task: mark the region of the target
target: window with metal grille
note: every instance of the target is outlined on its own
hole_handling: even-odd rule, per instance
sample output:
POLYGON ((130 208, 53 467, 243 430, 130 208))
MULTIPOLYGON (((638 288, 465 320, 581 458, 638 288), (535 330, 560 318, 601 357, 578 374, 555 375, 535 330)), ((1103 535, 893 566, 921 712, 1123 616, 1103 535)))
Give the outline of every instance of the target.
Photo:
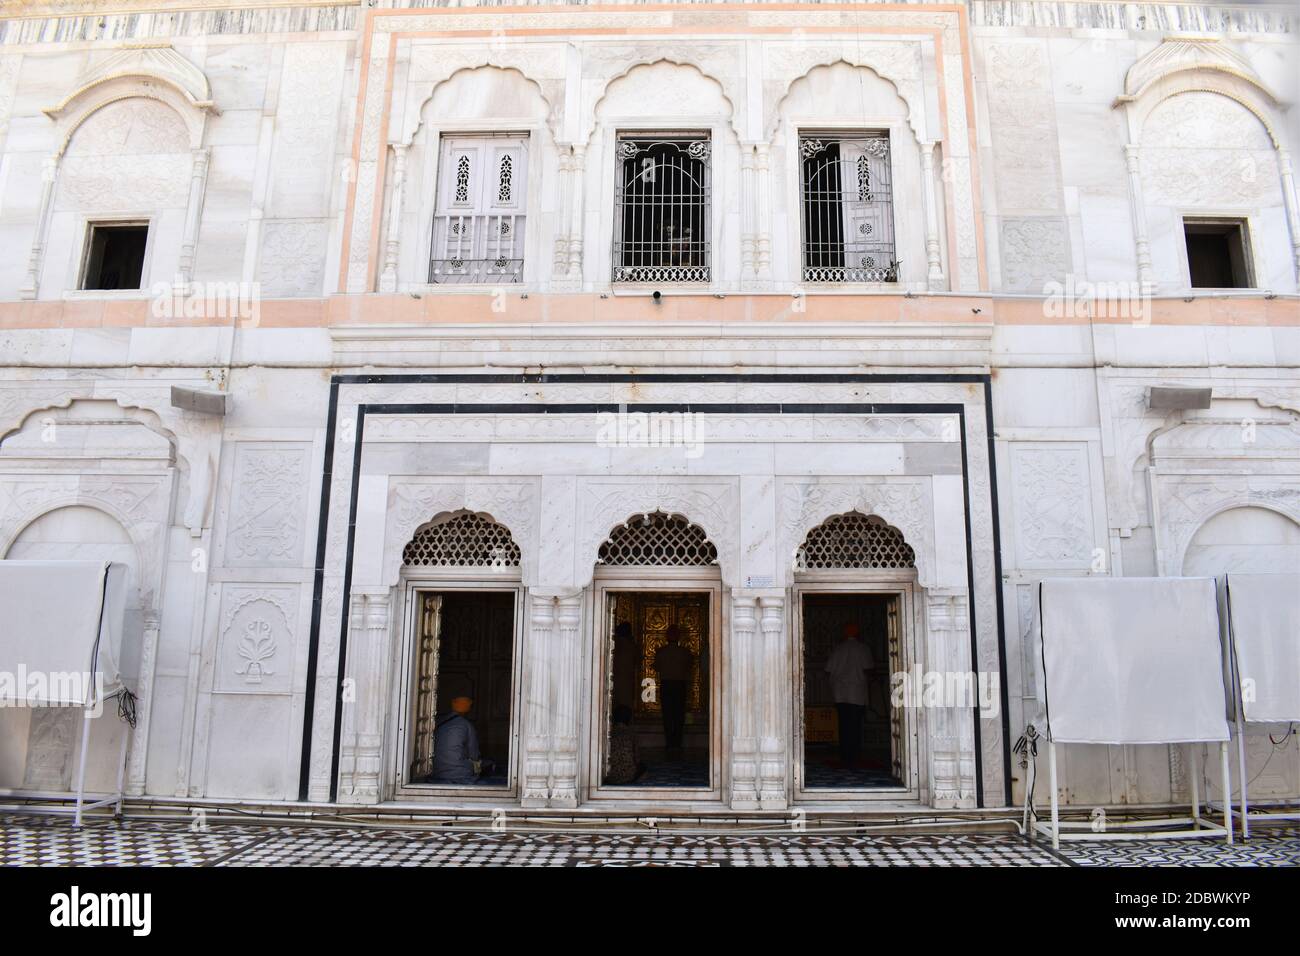
POLYGON ((614 282, 708 282, 710 278, 710 141, 707 134, 639 134, 620 136, 617 143, 613 264, 614 282))
POLYGON ((900 532, 876 516, 853 512, 832 517, 811 531, 796 555, 796 570, 849 569, 906 569, 915 567, 915 554, 900 532))
POLYGON ((437 204, 435 210, 429 272, 429 283, 512 283, 521 281, 524 259, 526 162, 528 140, 526 136, 481 135, 448 137, 442 141, 437 204))
POLYGON ((435 568, 512 568, 521 566, 521 552, 507 528, 473 512, 461 511, 436 520, 418 531, 404 549, 402 562, 406 567, 435 568))
POLYGON ((889 139, 887 133, 815 135, 810 133, 800 137, 802 204, 802 280, 806 282, 897 282, 899 266, 895 255, 889 139))
POLYGON ((702 529, 682 517, 658 512, 634 517, 616 529, 599 549, 597 564, 609 566, 641 567, 662 566, 679 567, 716 565, 717 551, 702 529))

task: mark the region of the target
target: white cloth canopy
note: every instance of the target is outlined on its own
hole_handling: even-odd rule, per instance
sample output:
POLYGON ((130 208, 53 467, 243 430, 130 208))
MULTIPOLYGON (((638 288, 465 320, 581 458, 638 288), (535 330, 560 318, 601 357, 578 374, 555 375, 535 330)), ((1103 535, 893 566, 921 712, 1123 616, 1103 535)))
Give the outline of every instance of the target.
POLYGON ((1243 682, 1248 682, 1240 697, 1244 721, 1252 722, 1281 722, 1300 721, 1300 574, 1232 573, 1225 576, 1232 645, 1236 654, 1237 673, 1243 682))
POLYGON ((44 706, 86 706, 96 701, 97 688, 94 673, 102 673, 102 694, 107 697, 124 687, 134 692, 134 678, 122 673, 127 566, 103 561, 38 561, 4 560, 0 562, 0 674, 10 675, 7 688, 0 682, 0 695, 44 706))
POLYGON ((1044 579, 1038 593, 1042 680, 1039 684, 1040 699, 1044 693, 1049 737, 1058 742, 1105 744, 1177 743, 1228 740, 1215 581, 1210 578, 1104 578, 1044 579))

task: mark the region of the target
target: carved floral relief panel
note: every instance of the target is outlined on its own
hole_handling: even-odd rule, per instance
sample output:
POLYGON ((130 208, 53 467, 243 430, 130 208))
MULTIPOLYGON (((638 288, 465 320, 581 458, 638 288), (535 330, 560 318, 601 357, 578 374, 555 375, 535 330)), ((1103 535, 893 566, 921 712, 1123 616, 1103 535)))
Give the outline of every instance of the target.
POLYGON ((1011 465, 1017 564, 1022 569, 1086 569, 1091 565, 1095 543, 1092 497, 1087 444, 1059 442, 1034 444, 1016 443, 1011 446, 1011 465))
POLYGON ((304 444, 260 443, 242 443, 236 446, 230 511, 226 525, 222 563, 229 567, 272 566, 296 567, 302 563, 305 534, 307 488, 311 485, 308 470, 309 447, 304 444))
POLYGON ((293 687, 294 637, 297 629, 299 590, 297 585, 273 586, 229 585, 223 588, 219 624, 214 691, 218 693, 289 694, 293 687))

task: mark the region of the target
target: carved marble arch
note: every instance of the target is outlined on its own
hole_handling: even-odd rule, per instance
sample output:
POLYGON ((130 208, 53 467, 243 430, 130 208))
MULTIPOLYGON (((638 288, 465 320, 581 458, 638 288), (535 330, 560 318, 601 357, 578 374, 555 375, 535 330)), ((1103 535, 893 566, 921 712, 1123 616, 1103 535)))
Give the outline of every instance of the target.
POLYGON ((141 396, 124 394, 88 394, 78 391, 68 391, 37 407, 25 406, 16 414, 4 414, 12 410, 0 402, 0 449, 7 438, 23 429, 30 421, 38 422, 50 412, 67 411, 78 403, 93 402, 113 403, 120 420, 134 422, 166 441, 170 447, 170 465, 176 469, 179 481, 179 501, 185 502, 181 515, 185 526, 196 533, 209 524, 215 463, 212 456, 213 442, 220 437, 220 420, 167 408, 165 418, 159 407, 141 396))
POLYGON ((603 567, 638 568, 667 568, 714 567, 718 561, 718 551, 702 528, 682 516, 658 511, 632 517, 612 530, 598 551, 597 564, 603 567))
POLYGON ((156 575, 159 568, 159 559, 156 555, 161 545, 152 523, 143 523, 135 519, 114 500, 110 490, 103 493, 56 489, 38 499, 37 503, 29 509, 15 514, 0 514, 0 559, 4 559, 25 530, 44 517, 66 508, 80 507, 98 511, 113 520, 129 538, 135 554, 136 591, 131 606, 143 609, 157 609, 159 597, 156 575))
POLYGON ((680 113, 683 122, 697 124, 708 114, 725 122, 737 139, 742 139, 737 117, 740 95, 734 86, 686 60, 667 57, 637 59, 606 82, 590 110, 584 114, 582 142, 589 140, 597 125, 609 119, 615 121, 632 117, 653 115, 657 118, 666 118, 680 113), (634 78, 650 71, 665 72, 669 70, 673 73, 672 81, 655 84, 636 99, 635 107, 622 108, 619 101, 625 87, 634 88, 634 78), (664 97, 664 104, 654 100, 656 96, 664 97))
MULTIPOLYGON (((933 501, 928 480, 916 480, 857 483, 824 482, 809 484, 790 482, 778 494, 778 565, 784 586, 792 586, 800 566, 801 555, 810 536, 820 527, 847 516, 878 523, 898 535, 910 552, 918 583, 923 587, 934 587, 934 516, 933 501)), ((891 550, 898 541, 885 534, 879 543, 883 546, 889 538, 891 550)), ((906 551, 897 551, 906 562, 906 551)))
POLYGON ((463 123, 476 130, 486 130, 485 124, 493 124, 495 131, 514 129, 521 124, 543 123, 553 139, 557 138, 560 124, 558 103, 562 101, 562 89, 547 90, 542 82, 530 76, 517 67, 497 64, 489 54, 477 65, 450 67, 447 74, 427 85, 427 92, 412 109, 408 110, 395 143, 412 147, 417 136, 433 121, 443 128, 463 123), (455 102, 490 104, 491 113, 473 109, 462 112, 437 109, 435 101, 448 96, 455 102), (474 96, 457 97, 454 92, 460 87, 475 90, 474 96), (485 87, 493 89, 493 95, 482 95, 485 87))
MULTIPOLYGON (((129 405, 117 400, 89 395, 70 395, 61 400, 27 408, 19 414, 6 418, 0 415, 0 449, 4 446, 5 440, 24 429, 31 422, 38 421, 52 412, 72 410, 78 406, 88 406, 93 404, 113 405, 112 411, 115 419, 133 422, 167 442, 170 447, 171 464, 184 467, 184 461, 177 453, 177 435, 165 426, 157 413, 143 405, 129 405)), ((69 416, 67 423, 77 424, 81 419, 69 416)), ((104 419, 91 418, 86 421, 104 421, 104 419)))
POLYGON ((590 584, 597 570, 606 567, 628 570, 672 570, 719 575, 724 585, 735 583, 735 550, 724 531, 735 528, 734 497, 727 493, 715 496, 709 489, 677 495, 651 491, 643 496, 621 488, 617 491, 603 489, 589 507, 585 527, 584 540, 579 542, 576 567, 588 569, 581 586, 590 584), (668 548, 680 548, 681 558, 657 562, 636 563, 618 558, 614 552, 633 542, 653 546, 659 539, 668 548), (628 507, 637 505, 637 497, 643 497, 643 508, 629 513, 628 507))
POLYGON ((1277 120, 1281 103, 1243 57, 1220 40, 1201 38, 1169 38, 1135 62, 1126 75, 1124 92, 1115 99, 1114 107, 1124 107, 1129 126, 1130 143, 1140 143, 1143 126, 1153 110, 1163 101, 1184 92, 1211 92, 1233 99, 1257 117, 1264 126, 1275 149, 1284 148, 1277 135, 1277 120))
POLYGON ((75 91, 57 105, 44 111, 56 124, 57 147, 53 157, 56 161, 62 158, 77 130, 99 111, 117 102, 137 98, 151 99, 168 106, 184 124, 190 151, 202 147, 208 116, 217 112, 210 102, 196 103, 191 97, 163 78, 146 74, 110 75, 75 91))
MULTIPOLYGON (((896 113, 901 115, 919 143, 927 141, 928 125, 923 94, 918 84, 903 79, 870 62, 849 60, 843 57, 837 57, 815 65, 789 82, 766 122, 768 140, 774 140, 784 127, 794 125, 802 116, 792 115, 802 93, 835 72, 851 72, 860 78, 870 80, 879 85, 879 96, 865 104, 868 125, 892 118, 896 113), (890 101, 883 101, 883 95, 889 95, 890 101)), ((832 114, 843 117, 852 116, 856 110, 844 110, 842 104, 834 108, 828 104, 820 109, 818 117, 809 116, 825 126, 824 117, 832 114)))
POLYGON ((1277 514, 1300 526, 1300 488, 1267 487, 1261 483, 1247 488, 1211 486, 1205 489, 1193 489, 1187 500, 1178 496, 1177 490, 1164 497, 1166 507, 1173 506, 1166 532, 1172 556, 1168 564, 1168 574, 1182 574, 1190 546, 1198 531, 1218 515, 1239 509, 1256 508, 1277 514))
POLYGON ((442 513, 415 531, 402 551, 402 567, 411 574, 436 574, 450 572, 485 572, 513 577, 519 576, 522 560, 521 549, 506 526, 497 522, 488 514, 461 509, 442 513))
POLYGON ((878 516, 852 511, 833 516, 810 530, 795 554, 795 572, 808 571, 910 570, 916 567, 916 554, 901 532, 878 516))

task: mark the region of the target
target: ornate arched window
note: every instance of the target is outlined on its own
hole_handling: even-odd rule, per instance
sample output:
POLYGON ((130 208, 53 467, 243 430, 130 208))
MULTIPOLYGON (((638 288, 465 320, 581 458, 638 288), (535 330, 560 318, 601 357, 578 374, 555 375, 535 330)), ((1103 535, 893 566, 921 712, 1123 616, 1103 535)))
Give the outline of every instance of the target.
POLYGON ((717 565, 717 548, 708 540, 704 530, 680 516, 657 511, 645 515, 635 516, 623 525, 615 529, 599 549, 597 564, 608 566, 637 567, 703 567, 717 565))
POLYGON ((796 555, 796 570, 865 569, 915 569, 915 553, 899 531, 876 516, 851 512, 832 517, 810 531, 796 555))
POLYGON ((418 568, 518 568, 521 562, 521 550, 506 527, 478 514, 467 511, 459 511, 437 519, 416 532, 403 551, 403 566, 418 568))

